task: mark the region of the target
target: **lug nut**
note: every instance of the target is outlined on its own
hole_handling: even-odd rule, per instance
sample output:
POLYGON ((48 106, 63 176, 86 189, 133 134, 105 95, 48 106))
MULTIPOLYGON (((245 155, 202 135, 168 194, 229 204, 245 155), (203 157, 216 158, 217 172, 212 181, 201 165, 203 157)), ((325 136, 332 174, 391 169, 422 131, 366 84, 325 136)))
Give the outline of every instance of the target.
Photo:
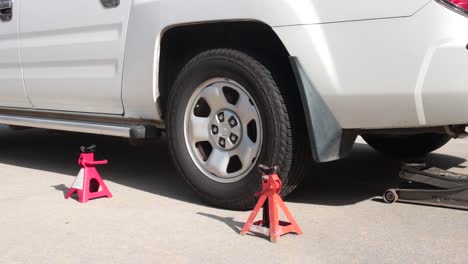
POLYGON ((235 118, 234 117, 230 117, 232 118, 229 118, 229 123, 231 127, 235 127, 237 124, 237 122, 235 118))
POLYGON ((218 119, 220 122, 224 122, 224 113, 222 112, 218 114, 218 119))
POLYGON ((212 125, 212 133, 214 134, 218 134, 219 129, 218 128, 216 125, 212 125))
POLYGON ((234 144, 237 142, 238 138, 238 136, 234 134, 231 133, 230 136, 230 141, 234 144))
POLYGON ((226 143, 224 138, 220 138, 219 141, 219 145, 224 148, 225 147, 225 143, 226 143))

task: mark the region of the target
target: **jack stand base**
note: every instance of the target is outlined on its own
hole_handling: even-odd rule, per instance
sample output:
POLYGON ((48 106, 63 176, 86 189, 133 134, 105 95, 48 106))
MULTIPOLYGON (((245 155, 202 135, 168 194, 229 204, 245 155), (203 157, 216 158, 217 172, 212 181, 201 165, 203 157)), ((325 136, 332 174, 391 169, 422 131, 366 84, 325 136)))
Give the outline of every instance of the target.
POLYGON ((388 203, 402 202, 452 208, 463 209, 468 210, 468 175, 456 173, 429 166, 425 164, 402 164, 399 177, 403 180, 398 189, 388 189, 383 195, 384 201, 388 203))

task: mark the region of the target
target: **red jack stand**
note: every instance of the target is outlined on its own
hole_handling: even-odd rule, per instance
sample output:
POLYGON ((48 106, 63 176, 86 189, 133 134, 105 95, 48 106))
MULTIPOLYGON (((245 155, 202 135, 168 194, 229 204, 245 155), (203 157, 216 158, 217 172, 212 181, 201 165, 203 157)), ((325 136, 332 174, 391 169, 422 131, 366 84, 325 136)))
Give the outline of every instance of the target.
POLYGON ((81 147, 82 152, 78 160, 78 164, 82 167, 78 175, 75 179, 71 187, 65 196, 67 200, 73 193, 77 192, 80 203, 86 203, 90 199, 92 199, 106 196, 111 199, 112 195, 103 181, 101 177, 95 167, 97 165, 103 165, 108 163, 108 160, 94 161, 94 153, 96 146, 94 145, 87 148, 81 147), (101 189, 99 192, 99 187, 101 189))
POLYGON ((278 242, 280 236, 289 233, 295 233, 299 235, 303 233, 287 208, 279 194, 281 190, 282 183, 277 173, 279 169, 278 166, 271 168, 259 164, 258 168, 262 174, 262 192, 255 195, 260 197, 256 205, 246 223, 239 234, 244 235, 250 230, 252 225, 265 227, 269 228, 270 240, 272 242, 278 242), (290 222, 279 221, 279 216, 278 205, 282 210, 290 222), (253 222, 259 211, 263 205, 263 219, 255 222, 253 222))

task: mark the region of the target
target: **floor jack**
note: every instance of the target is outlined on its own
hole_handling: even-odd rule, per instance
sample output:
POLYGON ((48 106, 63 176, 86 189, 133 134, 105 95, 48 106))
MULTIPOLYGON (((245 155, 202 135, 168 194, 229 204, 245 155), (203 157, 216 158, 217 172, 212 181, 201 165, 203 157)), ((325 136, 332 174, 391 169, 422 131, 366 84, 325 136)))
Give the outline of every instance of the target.
POLYGON ((418 163, 414 164, 403 164, 399 174, 401 181, 399 188, 395 189, 390 189, 385 192, 383 196, 384 201, 388 203, 393 203, 398 201, 403 202, 453 208, 462 209, 468 209, 468 175, 459 174, 434 167, 428 166, 424 163, 418 163))
POLYGON ((109 162, 106 160, 94 161, 94 154, 96 147, 95 145, 88 147, 81 147, 81 153, 78 160, 78 163, 82 168, 77 176, 68 192, 66 193, 65 198, 68 199, 75 191, 78 195, 78 201, 81 203, 86 203, 90 199, 92 199, 106 196, 111 199, 112 195, 105 184, 95 167, 97 165, 104 165, 109 162))
POLYGON ((239 234, 244 235, 249 232, 252 225, 269 228, 270 242, 277 242, 280 236, 289 233, 295 233, 299 235, 303 233, 287 208, 279 194, 282 186, 282 182, 277 174, 279 167, 277 166, 270 168, 259 164, 258 168, 262 174, 262 192, 255 195, 260 197, 257 203, 246 223, 239 234), (280 207, 290 222, 280 221, 278 207, 280 207), (253 222, 259 211, 263 206, 263 216, 261 220, 253 222))

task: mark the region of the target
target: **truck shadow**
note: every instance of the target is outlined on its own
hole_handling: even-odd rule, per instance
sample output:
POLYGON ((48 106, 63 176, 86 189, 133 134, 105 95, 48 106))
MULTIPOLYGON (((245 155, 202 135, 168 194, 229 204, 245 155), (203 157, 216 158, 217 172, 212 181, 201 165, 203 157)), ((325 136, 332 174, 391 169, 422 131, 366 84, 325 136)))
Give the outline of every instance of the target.
POLYGON ((77 163, 77 159, 80 153, 79 146, 97 144, 96 159, 109 159, 108 165, 98 167, 99 172, 105 181, 110 181, 143 191, 192 203, 200 203, 199 199, 187 186, 183 180, 177 174, 168 152, 167 142, 163 139, 155 141, 148 145, 136 146, 130 145, 126 139, 95 135, 59 132, 49 132, 45 130, 33 129, 14 131, 5 127, 0 127, 0 163, 32 169, 52 172, 70 176, 70 179, 64 179, 64 183, 50 187, 65 194, 80 168, 77 163))
MULTIPOLYGON (((109 165, 99 167, 99 171, 105 180, 113 182, 143 191, 191 203, 201 204, 199 198, 194 194, 177 174, 168 152, 167 141, 163 138, 148 145, 132 146, 125 139, 103 136, 60 132, 60 133, 37 129, 14 131, 6 127, 0 127, 0 163, 39 170, 69 175, 70 179, 64 180, 64 185, 50 186, 61 192, 65 192, 74 177, 79 172, 79 167, 76 161, 79 154, 79 146, 97 144, 96 159, 109 159, 109 165)), ((308 170, 303 183, 286 201, 296 203, 306 203, 336 206, 352 204, 381 195, 383 191, 397 184, 399 163, 388 159, 377 153, 364 144, 356 144, 350 157, 339 161, 321 164, 314 164, 308 170)), ((457 167, 466 160, 461 158, 442 154, 430 154, 429 159, 435 161, 441 168, 446 169, 457 167)))

